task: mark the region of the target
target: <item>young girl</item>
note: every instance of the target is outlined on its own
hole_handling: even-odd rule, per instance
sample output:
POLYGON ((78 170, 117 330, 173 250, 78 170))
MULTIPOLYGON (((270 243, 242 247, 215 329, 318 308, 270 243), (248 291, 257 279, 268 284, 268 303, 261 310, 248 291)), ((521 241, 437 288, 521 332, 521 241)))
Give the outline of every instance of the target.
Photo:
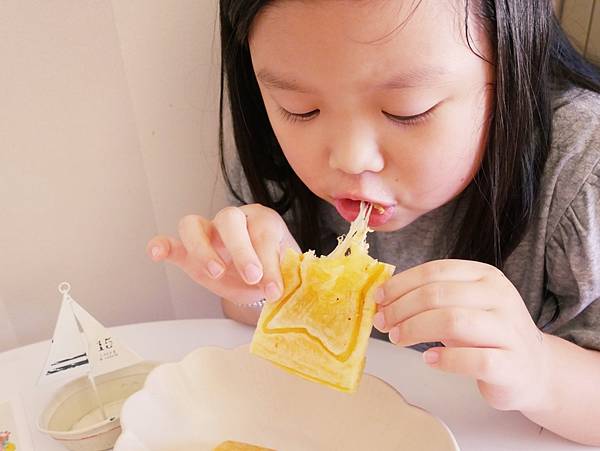
MULTIPOLYGON (((237 156, 225 176, 240 205, 224 208, 212 220, 191 214, 180 221, 179 238, 156 236, 147 246, 152 259, 174 262, 198 282, 222 297, 227 315, 249 321, 247 313, 264 298, 275 302, 283 291, 278 256, 288 246, 327 253, 357 213, 360 200, 378 204, 385 209, 371 216, 370 254, 397 267, 398 273, 380 288, 374 326, 397 345, 420 347, 425 363, 441 370, 475 377, 482 395, 493 408, 519 410, 537 424, 578 442, 600 444, 600 271, 600 75, 571 46, 555 20, 550 0, 393 0, 220 0, 223 78, 230 109, 237 156)), ((222 161, 225 168, 223 122, 221 126, 222 161)))

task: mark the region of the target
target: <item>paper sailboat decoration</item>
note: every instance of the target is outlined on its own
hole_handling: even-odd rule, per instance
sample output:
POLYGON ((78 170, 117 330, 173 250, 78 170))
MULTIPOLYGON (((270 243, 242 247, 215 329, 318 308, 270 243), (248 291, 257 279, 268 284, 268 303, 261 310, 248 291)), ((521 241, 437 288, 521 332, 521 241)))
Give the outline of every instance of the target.
POLYGON ((58 375, 71 372, 76 369, 87 371, 91 378, 133 365, 142 361, 140 357, 121 343, 100 323, 84 309, 69 295, 70 283, 64 282, 59 285, 59 292, 63 294, 62 302, 59 315, 51 343, 51 349, 41 377, 42 381, 51 379, 58 375))
POLYGON ((44 382, 61 379, 61 375, 80 375, 58 390, 41 413, 38 422, 38 429, 61 443, 72 451, 97 451, 111 449, 120 433, 120 411, 124 400, 142 387, 148 374, 157 364, 145 361, 115 338, 111 332, 101 324, 70 296, 70 285, 64 281, 58 288, 63 297, 57 322, 50 347, 49 355, 38 382, 44 382))

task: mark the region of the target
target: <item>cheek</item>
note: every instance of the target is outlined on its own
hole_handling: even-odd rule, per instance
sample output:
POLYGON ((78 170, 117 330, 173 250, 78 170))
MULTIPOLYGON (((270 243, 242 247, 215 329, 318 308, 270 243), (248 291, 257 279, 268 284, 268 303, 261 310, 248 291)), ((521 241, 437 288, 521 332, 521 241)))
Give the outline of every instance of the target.
POLYGON ((485 143, 486 128, 482 126, 483 114, 479 114, 470 106, 462 108, 447 108, 442 117, 437 117, 435 127, 424 128, 409 141, 410 157, 400 161, 396 159, 395 165, 402 174, 398 182, 408 184, 412 200, 427 210, 435 208, 450 200, 464 190, 478 170, 485 143))
POLYGON ((274 132, 286 158, 293 170, 304 183, 311 189, 316 188, 318 180, 323 179, 329 168, 324 151, 321 151, 324 147, 318 143, 313 134, 306 131, 304 124, 296 124, 290 125, 286 123, 280 123, 284 120, 277 118, 273 118, 271 122, 274 132))

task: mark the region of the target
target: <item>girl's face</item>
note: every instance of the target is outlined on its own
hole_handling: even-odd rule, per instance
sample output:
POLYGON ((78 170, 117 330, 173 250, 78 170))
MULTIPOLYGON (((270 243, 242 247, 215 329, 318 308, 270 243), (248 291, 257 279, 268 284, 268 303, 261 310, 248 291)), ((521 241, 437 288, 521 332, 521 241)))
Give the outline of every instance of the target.
MULTIPOLYGON (((254 21, 249 41, 253 65, 270 121, 288 161, 300 178, 316 195, 333 204, 345 219, 351 220, 356 216, 360 199, 386 207, 384 213, 372 213, 370 226, 378 230, 396 230, 454 198, 470 183, 480 164, 484 148, 493 96, 494 69, 470 50, 464 37, 464 6, 458 1, 423 0, 415 10, 413 0, 311 0, 279 0, 262 10, 254 21)), ((489 46, 480 28, 471 21, 469 28, 473 47, 488 58, 489 46)))

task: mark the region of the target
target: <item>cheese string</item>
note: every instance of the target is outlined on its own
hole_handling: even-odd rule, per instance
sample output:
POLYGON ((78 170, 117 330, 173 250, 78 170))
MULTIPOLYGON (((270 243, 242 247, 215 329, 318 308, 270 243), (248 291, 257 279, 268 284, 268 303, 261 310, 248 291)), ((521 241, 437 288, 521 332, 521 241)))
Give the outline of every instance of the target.
POLYGON ((370 216, 373 209, 373 205, 367 202, 361 201, 358 215, 351 223, 348 233, 338 238, 338 244, 334 250, 329 255, 329 257, 337 257, 343 255, 347 255, 355 250, 361 250, 368 254, 368 244, 366 241, 366 235, 373 230, 368 227, 368 224, 370 216))

